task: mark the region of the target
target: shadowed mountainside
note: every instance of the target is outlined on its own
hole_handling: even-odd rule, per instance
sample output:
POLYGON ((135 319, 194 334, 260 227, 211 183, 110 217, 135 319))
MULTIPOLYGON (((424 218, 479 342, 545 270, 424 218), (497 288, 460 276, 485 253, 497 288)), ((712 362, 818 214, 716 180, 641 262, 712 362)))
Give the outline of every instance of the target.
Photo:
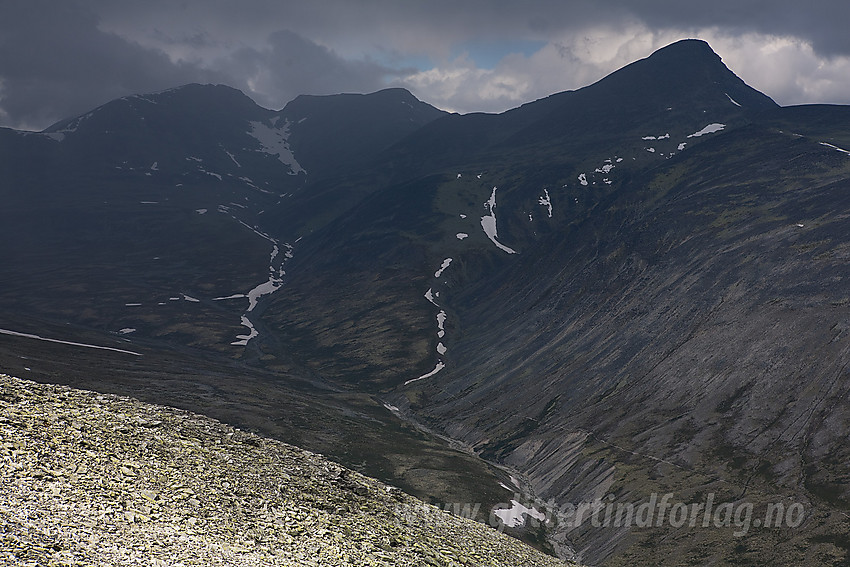
POLYGON ((849 557, 847 451, 848 281, 850 153, 850 108, 822 105, 783 108, 742 82, 703 41, 675 43, 583 89, 553 95, 501 114, 447 115, 396 89, 368 95, 298 98, 278 113, 260 108, 227 87, 196 86, 121 100, 35 135, 1 130, 2 166, 9 174, 2 220, 19 236, 0 248, 7 269, 0 292, 0 312, 21 331, 143 349, 144 358, 108 365, 85 378, 60 372, 56 354, 18 338, 0 338, 4 366, 20 373, 32 354, 43 367, 41 377, 167 400, 267 432, 361 467, 420 495, 495 503, 517 490, 547 512, 582 502, 638 503, 669 492, 681 503, 722 502, 753 505, 756 514, 775 501, 801 503, 806 517, 797 527, 751 529, 739 538, 731 525, 647 527, 554 523, 541 532, 518 529, 514 533, 560 555, 608 565, 696 563, 817 565, 849 557), (214 101, 201 118, 185 110, 183 97, 214 101), (187 382, 214 389, 214 398, 197 397, 187 382), (441 447, 439 465, 428 465, 427 447, 441 447), (180 379, 168 378, 177 359, 180 379))

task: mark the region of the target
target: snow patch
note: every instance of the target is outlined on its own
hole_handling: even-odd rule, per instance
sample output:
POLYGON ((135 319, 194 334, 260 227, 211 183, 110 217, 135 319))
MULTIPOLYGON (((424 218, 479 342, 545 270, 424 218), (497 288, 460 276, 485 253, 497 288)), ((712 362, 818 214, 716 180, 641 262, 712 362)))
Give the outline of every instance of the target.
POLYGON ((438 337, 443 338, 445 334, 444 324, 447 319, 446 311, 442 310, 437 314, 436 318, 438 326, 438 337))
POLYGON ((242 167, 240 163, 236 160, 235 155, 230 152, 226 150, 224 150, 225 152, 228 156, 237 166, 241 168, 242 167))
POLYGON ((237 335, 237 340, 231 343, 231 345, 238 346, 247 346, 248 342, 252 339, 258 336, 258 332, 249 319, 245 315, 241 315, 241 324, 250 330, 247 335, 237 335))
POLYGON ((841 148, 828 143, 822 142, 819 143, 822 145, 828 147, 843 153, 850 155, 850 151, 841 148))
POLYGON ((433 293, 432 288, 429 288, 425 294, 424 295, 424 296, 429 302, 438 307, 439 307, 434 298, 435 297, 433 293))
POLYGON ((73 120, 66 125, 66 127, 55 132, 48 133, 42 132, 37 134, 48 137, 58 142, 62 142, 66 136, 66 134, 75 133, 82 122, 90 118, 93 114, 92 111, 73 120))
POLYGON ((456 234, 456 238, 459 240, 462 240, 468 237, 469 235, 466 233, 462 233, 462 232, 456 234))
MULTIPOLYGON (((538 204, 547 207, 548 214, 548 218, 552 218, 553 208, 552 209, 551 199, 547 189, 544 189, 544 196, 539 197, 538 204)), ((613 168, 613 165, 609 166, 613 168)), ((604 167, 608 167, 607 165, 604 167)))
POLYGON ((232 218, 259 236, 272 244, 269 261, 269 275, 267 280, 259 284, 245 294, 234 294, 229 296, 216 298, 215 300, 225 300, 248 297, 248 307, 241 317, 242 325, 250 329, 248 334, 236 336, 237 340, 230 345, 239 346, 246 346, 250 340, 256 337, 258 333, 250 320, 249 315, 257 306, 261 298, 274 293, 283 286, 283 278, 285 274, 284 266, 287 260, 293 257, 291 243, 279 243, 276 239, 239 219, 234 216, 232 218), (285 249, 281 255, 281 245, 285 249))
POLYGON ((441 361, 436 364, 434 369, 430 372, 419 377, 413 379, 407 380, 404 384, 405 386, 417 381, 420 380, 432 377, 445 368, 445 364, 441 361))
POLYGON ((116 352, 138 356, 142 356, 142 354, 130 351, 119 349, 83 343, 74 342, 48 338, 33 334, 23 333, 5 329, 0 329, 0 334, 32 339, 48 342, 73 346, 96 349, 116 352))
POLYGON ((742 105, 735 101, 728 93, 723 93, 726 95, 730 102, 739 107, 743 106, 742 105))
POLYGON ((248 312, 253 311, 256 307, 260 298, 273 293, 281 287, 283 282, 277 278, 271 277, 267 281, 260 284, 248 292, 247 296, 249 300, 249 306, 247 310, 248 312))
POLYGON ((118 331, 119 334, 124 335, 132 333, 136 331, 136 329, 135 328, 131 328, 127 327, 129 328, 123 328, 118 331))
POLYGON ((709 124, 699 131, 687 136, 688 138, 699 137, 708 134, 717 132, 725 128, 725 124, 716 123, 709 124))
POLYGON ((493 510, 493 514, 500 518, 503 524, 509 527, 520 527, 525 525, 526 520, 524 516, 528 516, 535 519, 543 521, 547 518, 544 513, 539 511, 534 508, 529 508, 521 504, 517 500, 511 499, 512 508, 506 509, 501 509, 493 510))
POLYGON ((578 180, 582 186, 586 186, 589 184, 588 183, 585 172, 578 175, 578 180))
POLYGON ((500 249, 510 254, 515 254, 516 251, 500 243, 497 238, 497 228, 495 212, 496 204, 496 195, 497 187, 493 187, 491 195, 484 205, 488 210, 489 214, 481 217, 481 226, 488 238, 500 249))
POLYGON ((222 181, 222 177, 220 174, 208 171, 202 167, 197 168, 201 172, 211 176, 215 177, 220 181, 222 181))
POLYGON ((441 277, 442 274, 445 270, 451 264, 452 260, 452 258, 446 258, 442 263, 440 268, 434 273, 434 277, 437 278, 441 277))
POLYGON ((272 155, 276 155, 281 162, 290 168, 290 175, 296 175, 300 173, 308 173, 297 162, 293 153, 288 144, 289 130, 289 122, 287 120, 282 127, 272 128, 261 122, 250 122, 252 129, 249 134, 259 141, 263 152, 272 155))

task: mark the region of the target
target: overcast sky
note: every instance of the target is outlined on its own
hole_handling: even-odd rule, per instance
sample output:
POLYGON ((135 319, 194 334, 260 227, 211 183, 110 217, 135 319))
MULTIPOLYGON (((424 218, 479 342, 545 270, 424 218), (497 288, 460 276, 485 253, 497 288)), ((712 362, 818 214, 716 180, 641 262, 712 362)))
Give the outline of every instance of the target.
POLYGON ((424 101, 452 112, 500 111, 564 90, 579 88, 680 38, 700 38, 708 41, 732 71, 782 105, 824 102, 850 105, 850 2, 843 0, 713 0, 709 1, 659 0, 261 0, 0 0, 0 125, 26 129, 40 129, 124 95, 156 91, 192 82, 225 83, 240 89, 266 108, 279 109, 297 95, 371 92, 390 86, 404 86, 424 101))

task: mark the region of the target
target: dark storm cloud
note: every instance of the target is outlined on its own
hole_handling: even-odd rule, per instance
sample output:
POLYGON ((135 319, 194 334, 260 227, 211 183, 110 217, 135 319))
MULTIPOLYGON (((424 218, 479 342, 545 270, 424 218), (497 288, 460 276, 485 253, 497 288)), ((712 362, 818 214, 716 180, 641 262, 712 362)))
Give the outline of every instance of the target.
POLYGON ((98 2, 61 2, 45 0, 5 0, 0 12, 0 125, 39 130, 55 121, 87 111, 114 98, 134 93, 155 91, 191 82, 221 82, 242 89, 262 104, 278 108, 301 93, 319 94, 345 91, 370 92, 385 86, 384 79, 395 71, 368 60, 347 60, 328 49, 287 30, 278 30, 266 35, 261 47, 246 46, 240 41, 239 33, 252 40, 264 39, 263 32, 248 33, 252 29, 274 28, 269 21, 254 21, 262 12, 240 9, 241 16, 231 12, 236 3, 228 2, 224 13, 208 12, 196 14, 174 3, 162 4, 163 12, 133 14, 143 3, 125 4, 127 13, 120 12, 121 2, 109 3, 110 10, 98 11, 98 2), (133 37, 109 31, 109 19, 121 16, 118 27, 141 25, 149 18, 150 27, 140 33, 151 42, 144 46, 133 37), (181 48, 198 51, 225 50, 209 62, 179 57, 181 48), (238 32, 235 37, 223 32, 234 29, 238 32))
POLYGON ((793 36, 809 43, 820 54, 828 57, 850 54, 850 36, 847 32, 846 23, 850 21, 850 3, 845 0, 813 0, 806 2, 795 0, 725 0, 706 2, 692 2, 661 0, 645 0, 637 2, 618 1, 619 7, 653 27, 674 27, 715 26, 737 33, 754 32, 785 36, 793 36))
POLYGON ((213 80, 218 74, 172 63, 164 53, 144 48, 98 29, 98 20, 94 14, 71 3, 34 1, 4 0, 0 22, 0 112, 6 115, 1 122, 18 127, 43 127, 52 121, 80 113, 116 97, 132 93, 163 89, 181 83, 200 80, 213 80))
MULTIPOLYGON (((179 14, 169 0, 155 0, 156 5, 194 22, 209 22, 220 17, 235 27, 254 29, 276 22, 307 37, 369 33, 380 28, 399 28, 416 35, 416 29, 426 30, 435 42, 466 36, 474 36, 492 39, 516 34, 545 36, 600 23, 636 19, 652 27, 676 27, 685 28, 718 26, 741 32, 751 31, 768 34, 792 35, 808 42, 824 55, 850 54, 850 34, 846 33, 846 22, 850 21, 850 3, 843 0, 716 0, 709 2, 674 0, 531 0, 520 2, 513 0, 440 0, 418 1, 381 0, 355 1, 343 0, 284 1, 276 0, 256 0, 252 2, 233 2, 228 0, 186 1, 179 3, 179 14)), ((127 2, 99 2, 105 10, 127 10, 127 2)), ((142 11, 149 10, 151 2, 137 3, 142 11)))
POLYGON ((471 36, 492 39, 516 36, 539 39, 592 25, 637 20, 652 28, 675 27, 684 29, 717 26, 739 33, 752 32, 794 36, 811 44, 819 53, 829 56, 850 53, 850 35, 846 31, 846 22, 850 21, 850 4, 844 0, 716 0, 709 2, 677 0, 535 0, 520 2, 513 0, 439 0, 417 1, 382 0, 319 0, 303 1, 259 0, 236 2, 229 0, 186 0, 178 3, 167 0, 151 0, 145 3, 116 0, 88 0, 101 11, 119 19, 130 14, 137 18, 152 13, 166 11, 174 18, 187 24, 210 25, 222 24, 237 30, 274 30, 269 27, 287 28, 307 38, 317 38, 325 43, 334 36, 360 35, 393 36, 387 30, 398 29, 399 35, 415 42, 420 34, 431 38, 436 48, 442 42, 471 36))
POLYGON ((0 0, 0 125, 43 128, 52 121, 78 114, 118 96, 167 88, 190 82, 222 82, 241 89, 265 106, 277 109, 297 95, 373 91, 388 85, 406 86, 423 100, 461 111, 486 110, 495 111, 564 89, 580 87, 672 40, 708 34, 726 62, 747 81, 788 102, 848 102, 850 39, 845 22, 850 21, 850 4, 844 0, 812 0, 804 3, 788 0, 715 0, 701 3, 678 0, 461 0, 242 0, 0 0), (489 58, 505 58, 498 64, 476 62, 488 45, 513 43, 548 45, 538 54, 489 53, 489 58), (420 69, 405 68, 415 61, 420 69))
POLYGON ((278 108, 300 94, 333 94, 341 92, 371 92, 384 87, 386 78, 405 72, 383 66, 375 62, 359 60, 350 61, 341 57, 329 49, 312 42, 289 30, 279 30, 268 36, 268 46, 260 49, 245 47, 214 63, 217 68, 227 75, 239 86, 254 96, 257 102, 268 107, 278 108))

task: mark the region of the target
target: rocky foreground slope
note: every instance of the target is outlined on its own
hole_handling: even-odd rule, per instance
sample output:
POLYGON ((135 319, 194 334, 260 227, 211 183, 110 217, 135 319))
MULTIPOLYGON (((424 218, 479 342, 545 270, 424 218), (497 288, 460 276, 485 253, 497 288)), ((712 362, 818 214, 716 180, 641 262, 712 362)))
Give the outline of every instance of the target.
POLYGON ((565 564, 479 523, 449 515, 402 492, 295 447, 247 433, 202 416, 129 398, 37 383, 0 374, 0 563, 11 565, 176 565, 412 565, 552 566, 565 564))

